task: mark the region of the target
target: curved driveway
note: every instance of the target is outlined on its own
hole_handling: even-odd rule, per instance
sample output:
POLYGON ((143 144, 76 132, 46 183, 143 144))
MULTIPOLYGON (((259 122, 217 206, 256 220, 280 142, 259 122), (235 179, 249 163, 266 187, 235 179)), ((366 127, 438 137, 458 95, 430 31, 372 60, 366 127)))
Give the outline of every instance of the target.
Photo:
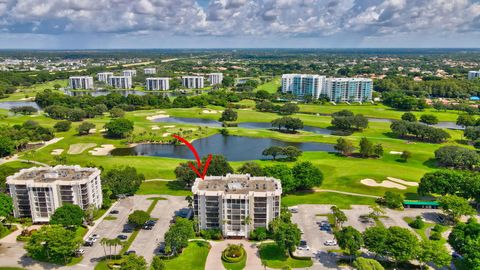
POLYGON ((247 254, 247 258, 246 265, 244 269, 253 270, 263 270, 262 264, 258 254, 258 250, 255 243, 252 243, 245 240, 226 240, 218 242, 210 241, 211 246, 212 246, 207 258, 205 266, 205 270, 219 270, 224 269, 221 258, 222 251, 226 248, 228 244, 242 244, 247 254))

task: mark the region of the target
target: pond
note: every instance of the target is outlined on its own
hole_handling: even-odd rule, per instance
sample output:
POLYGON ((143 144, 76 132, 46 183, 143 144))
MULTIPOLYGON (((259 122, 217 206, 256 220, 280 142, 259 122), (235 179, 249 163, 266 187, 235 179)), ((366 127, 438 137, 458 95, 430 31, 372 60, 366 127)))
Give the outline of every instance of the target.
MULTIPOLYGON (((177 123, 198 125, 212 127, 222 127, 222 123, 218 121, 209 119, 195 118, 168 117, 163 118, 159 118, 154 120, 156 122, 160 122, 177 123)), ((272 129, 270 122, 242 122, 238 123, 238 127, 250 129, 272 129)), ((332 130, 324 128, 315 127, 311 126, 305 126, 302 130, 319 134, 329 135, 332 134, 332 130)))
POLYGON ((36 102, 30 101, 9 101, 5 102, 0 102, 0 109, 6 109, 8 110, 14 107, 29 106, 31 106, 39 110, 40 108, 36 102))
MULTIPOLYGON (((311 143, 307 142, 299 143, 287 142, 269 138, 258 138, 238 136, 225 136, 218 134, 212 136, 196 140, 192 143, 201 157, 206 156, 211 153, 225 156, 230 161, 240 161, 265 159, 270 158, 262 155, 263 150, 271 146, 294 146, 303 151, 311 151, 336 152, 332 144, 320 143, 311 143)), ((194 159, 192 152, 184 145, 148 144, 141 144, 130 148, 116 148, 109 153, 113 156, 126 156, 130 155, 153 156, 186 159, 194 159)))

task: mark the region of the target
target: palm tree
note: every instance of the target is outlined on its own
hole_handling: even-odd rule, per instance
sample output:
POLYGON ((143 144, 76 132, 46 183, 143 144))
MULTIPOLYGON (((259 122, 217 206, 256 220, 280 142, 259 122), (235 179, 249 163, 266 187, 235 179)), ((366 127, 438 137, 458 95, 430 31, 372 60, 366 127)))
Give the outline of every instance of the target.
POLYGON ((109 239, 107 238, 102 238, 100 241, 100 243, 102 246, 104 250, 105 256, 105 257, 107 256, 106 251, 106 247, 108 244, 109 239))
POLYGON ((111 243, 114 247, 114 254, 117 255, 118 255, 116 250, 117 248, 117 246, 122 246, 123 244, 123 243, 120 239, 116 238, 114 238, 111 243))
POLYGON ((191 208, 193 207, 193 198, 189 195, 185 197, 185 199, 188 203, 188 207, 191 208))

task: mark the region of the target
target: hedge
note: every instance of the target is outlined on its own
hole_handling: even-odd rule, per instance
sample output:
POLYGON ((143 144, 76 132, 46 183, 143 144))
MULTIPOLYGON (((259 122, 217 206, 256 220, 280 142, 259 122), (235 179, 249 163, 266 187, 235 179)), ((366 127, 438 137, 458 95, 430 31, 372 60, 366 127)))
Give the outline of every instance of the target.
POLYGON ((221 257, 224 262, 231 263, 237 263, 241 261, 245 256, 245 251, 243 247, 242 246, 241 252, 241 256, 235 258, 229 257, 225 255, 225 252, 222 252, 222 257, 221 257))

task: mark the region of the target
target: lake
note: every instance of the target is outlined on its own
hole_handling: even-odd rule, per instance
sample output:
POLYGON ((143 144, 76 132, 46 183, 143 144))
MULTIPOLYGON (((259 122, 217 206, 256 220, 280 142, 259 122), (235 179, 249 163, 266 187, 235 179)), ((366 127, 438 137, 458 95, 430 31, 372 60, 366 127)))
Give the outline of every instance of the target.
MULTIPOLYGON (((268 159, 261 154, 263 150, 271 146, 294 146, 303 151, 337 152, 332 144, 304 142, 300 143, 287 142, 268 138, 260 138, 237 136, 225 136, 217 134, 208 137, 196 140, 192 143, 201 157, 206 156, 211 153, 225 156, 230 161, 242 161, 249 160, 268 159)), ((186 159, 194 159, 192 152, 184 145, 148 144, 140 144, 136 146, 128 148, 116 148, 109 153, 113 156, 126 156, 130 155, 151 156, 186 159)))
POLYGON ((0 109, 6 109, 8 110, 14 107, 29 106, 31 106, 39 110, 40 108, 36 102, 30 101, 9 101, 5 102, 0 102, 0 109))
MULTIPOLYGON (((197 118, 192 118, 170 117, 166 117, 164 118, 160 118, 153 120, 156 122, 160 122, 177 123, 198 125, 212 127, 222 127, 222 123, 218 121, 209 119, 197 118)), ((253 129, 272 129, 270 122, 242 122, 238 123, 238 127, 242 128, 253 129)), ((332 130, 324 128, 315 127, 311 126, 305 126, 302 130, 319 134, 329 135, 332 134, 332 130)))

